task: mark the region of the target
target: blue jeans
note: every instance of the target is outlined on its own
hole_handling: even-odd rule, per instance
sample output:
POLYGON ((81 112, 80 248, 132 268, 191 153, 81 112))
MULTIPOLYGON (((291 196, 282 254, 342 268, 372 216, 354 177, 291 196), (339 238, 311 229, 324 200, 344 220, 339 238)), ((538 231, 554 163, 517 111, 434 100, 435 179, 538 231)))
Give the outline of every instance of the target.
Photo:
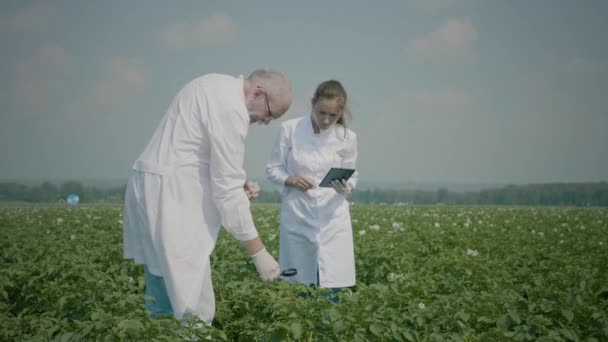
POLYGON ((156 317, 164 315, 173 315, 173 309, 169 298, 167 292, 163 278, 149 273, 146 265, 144 265, 145 280, 146 286, 146 296, 152 297, 156 300, 153 301, 146 298, 145 305, 147 310, 148 310, 152 313, 152 317, 156 317))

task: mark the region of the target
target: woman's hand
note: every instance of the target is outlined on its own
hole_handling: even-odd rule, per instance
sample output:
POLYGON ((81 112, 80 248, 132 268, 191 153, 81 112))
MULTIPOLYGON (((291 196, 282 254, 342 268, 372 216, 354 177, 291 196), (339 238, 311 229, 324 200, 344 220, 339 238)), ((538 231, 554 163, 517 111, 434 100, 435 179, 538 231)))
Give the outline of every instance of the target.
POLYGON ((314 183, 310 178, 301 176, 288 176, 286 180, 285 181, 285 185, 292 187, 294 187, 303 192, 305 192, 315 187, 314 183))
POLYGON ((335 180, 330 183, 332 187, 338 193, 343 195, 347 195, 351 193, 352 189, 349 183, 345 180, 335 180))

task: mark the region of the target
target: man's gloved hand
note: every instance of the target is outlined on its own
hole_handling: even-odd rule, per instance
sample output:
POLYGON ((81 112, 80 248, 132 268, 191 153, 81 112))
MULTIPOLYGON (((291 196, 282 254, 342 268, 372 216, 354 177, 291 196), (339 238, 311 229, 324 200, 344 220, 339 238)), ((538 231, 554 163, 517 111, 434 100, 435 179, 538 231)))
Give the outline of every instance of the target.
POLYGON ((340 194, 345 195, 346 195, 350 194, 352 190, 349 184, 346 180, 335 180, 330 183, 334 190, 340 194))
POLYGON ((267 251, 265 247, 252 256, 253 261, 258 272, 263 281, 269 282, 275 280, 279 275, 279 265, 271 255, 267 251))

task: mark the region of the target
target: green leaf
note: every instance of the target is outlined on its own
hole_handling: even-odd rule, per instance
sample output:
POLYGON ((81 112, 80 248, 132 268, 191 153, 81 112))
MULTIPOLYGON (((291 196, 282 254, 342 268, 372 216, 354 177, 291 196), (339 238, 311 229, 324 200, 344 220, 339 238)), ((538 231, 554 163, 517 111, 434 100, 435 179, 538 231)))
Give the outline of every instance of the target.
POLYGON ((411 341, 415 341, 414 336, 407 330, 405 331, 403 331, 402 334, 406 340, 411 341))
POLYGON ((515 324, 520 325, 521 323, 521 318, 519 314, 515 311, 513 310, 509 310, 509 315, 515 324))
POLYGON ((377 336, 382 336, 383 331, 382 327, 374 324, 371 324, 369 328, 372 333, 377 336))
POLYGON ((144 328, 143 324, 138 320, 132 319, 127 319, 129 320, 124 320, 120 322, 119 321, 118 327, 122 330, 136 332, 142 331, 144 328))
POLYGON ((470 315, 463 311, 459 311, 455 316, 461 320, 466 323, 470 319, 470 315))
POLYGON ((344 320, 341 319, 336 321, 332 324, 334 333, 338 334, 342 332, 345 329, 346 325, 344 321, 344 320))
POLYGON ((294 322, 290 324, 290 330, 294 338, 297 339, 301 338, 301 337, 303 333, 303 328, 300 322, 294 322))
POLYGON ((572 322, 572 321, 574 317, 574 313, 569 309, 563 309, 562 311, 562 315, 569 321, 567 322, 572 322))
POLYGON ((497 319, 496 324, 497 328, 503 331, 509 331, 512 325, 512 321, 510 317, 506 315, 502 315, 497 319))
POLYGON ((560 332, 563 336, 572 341, 579 341, 578 337, 575 332, 570 329, 566 328, 562 328, 561 330, 560 328, 560 332))
POLYGON ((477 320, 477 322, 484 323, 488 323, 490 324, 495 322, 496 321, 492 319, 484 316, 480 316, 477 320))

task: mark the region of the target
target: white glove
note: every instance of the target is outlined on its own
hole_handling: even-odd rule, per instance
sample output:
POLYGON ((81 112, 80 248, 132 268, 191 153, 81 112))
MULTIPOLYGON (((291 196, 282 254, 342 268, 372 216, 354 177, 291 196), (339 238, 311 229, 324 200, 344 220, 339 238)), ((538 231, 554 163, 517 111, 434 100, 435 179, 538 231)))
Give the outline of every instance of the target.
POLYGON ((350 186, 346 180, 335 180, 330 183, 334 190, 340 194, 345 195, 346 195, 350 194, 352 190, 350 186))
POLYGON ((279 265, 271 255, 267 251, 264 247, 263 249, 258 252, 252 256, 253 261, 258 272, 263 281, 269 282, 275 280, 279 275, 279 265))
POLYGON ((244 186, 244 189, 247 195, 248 199, 257 198, 259 194, 260 190, 260 189, 259 185, 255 182, 247 180, 244 186))

